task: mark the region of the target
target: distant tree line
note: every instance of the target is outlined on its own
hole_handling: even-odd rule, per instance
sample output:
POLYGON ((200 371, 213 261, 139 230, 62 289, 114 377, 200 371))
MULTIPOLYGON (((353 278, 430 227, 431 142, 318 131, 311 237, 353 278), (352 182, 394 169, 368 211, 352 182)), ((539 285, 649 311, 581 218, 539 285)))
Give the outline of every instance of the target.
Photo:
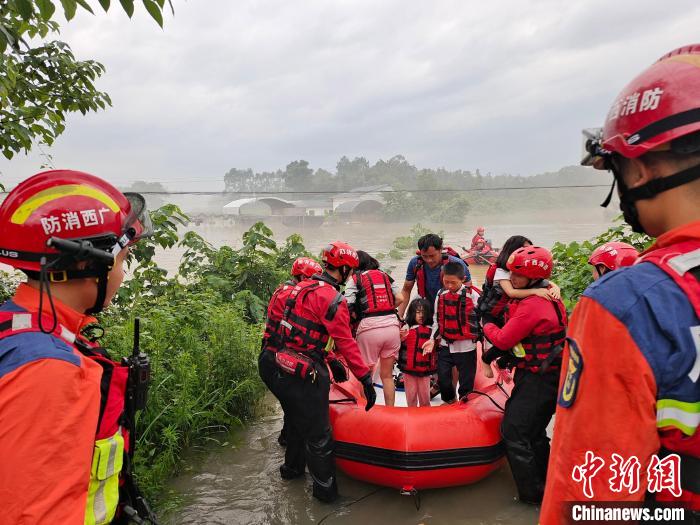
POLYGON ((224 175, 225 192, 287 191, 292 192, 343 192, 362 187, 386 184, 399 192, 384 194, 385 206, 384 212, 387 219, 401 220, 420 217, 438 222, 459 222, 470 212, 487 212, 491 210, 518 207, 531 209, 537 206, 559 208, 595 205, 602 197, 595 191, 576 189, 555 189, 561 186, 573 186, 603 184, 607 181, 600 174, 578 166, 565 167, 558 171, 525 177, 520 175, 481 173, 480 169, 451 171, 444 168, 420 169, 408 162, 404 156, 397 155, 387 160, 380 159, 373 165, 364 157, 349 158, 344 156, 337 162, 335 174, 321 168, 313 170, 307 160, 297 160, 276 171, 256 173, 251 169, 232 168, 224 175), (505 188, 537 188, 557 187, 554 189, 541 189, 509 191, 505 188), (471 191, 436 191, 450 189, 471 191))

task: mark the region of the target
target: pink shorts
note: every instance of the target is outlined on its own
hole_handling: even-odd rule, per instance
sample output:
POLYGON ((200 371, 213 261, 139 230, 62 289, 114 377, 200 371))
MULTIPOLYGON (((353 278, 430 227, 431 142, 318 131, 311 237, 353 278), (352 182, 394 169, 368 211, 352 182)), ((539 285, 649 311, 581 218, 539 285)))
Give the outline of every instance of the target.
POLYGON ((356 339, 361 351, 363 359, 368 366, 373 367, 378 362, 380 358, 390 358, 397 359, 401 345, 400 336, 400 327, 397 317, 393 316, 370 317, 363 319, 358 327, 356 339))

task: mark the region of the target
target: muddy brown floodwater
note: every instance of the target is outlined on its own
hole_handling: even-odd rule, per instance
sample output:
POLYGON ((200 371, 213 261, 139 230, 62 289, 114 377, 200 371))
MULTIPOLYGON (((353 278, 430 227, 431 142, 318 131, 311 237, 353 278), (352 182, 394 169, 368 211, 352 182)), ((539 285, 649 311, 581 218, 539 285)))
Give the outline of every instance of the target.
MULTIPOLYGON (((419 510, 411 497, 401 496, 397 490, 379 487, 351 479, 339 472, 340 499, 333 504, 322 504, 312 499, 310 478, 287 481, 280 480, 278 469, 283 460, 283 449, 276 443, 282 420, 274 399, 269 399, 272 413, 227 438, 232 444, 214 446, 192 453, 186 463, 186 471, 172 482, 171 488, 182 500, 182 506, 165 517, 164 522, 173 525, 198 524, 269 524, 295 523, 354 524, 465 524, 469 525, 512 524, 537 524, 538 508, 517 503, 515 487, 506 463, 484 480, 469 486, 421 491, 419 510)), ((435 230, 443 229, 448 244, 459 246, 468 242, 477 224, 485 224, 488 237, 498 246, 511 234, 527 235, 536 243, 550 248, 554 242, 590 239, 610 226, 609 218, 596 210, 594 214, 548 213, 537 215, 474 217, 465 225, 437 225, 435 230)), ((410 225, 367 225, 346 224, 334 227, 323 226, 310 230, 299 230, 311 252, 316 252, 330 240, 341 239, 371 253, 388 252, 395 237, 407 234, 410 225)), ((212 224, 196 228, 215 245, 226 243, 238 247, 243 228, 212 224)), ((384 264, 395 267, 393 275, 402 283, 408 256, 384 264)), ((177 267, 178 253, 161 255, 161 265, 170 269, 177 267)), ((294 232, 288 228, 272 226, 279 240, 294 232)), ((472 269, 480 284, 483 280, 483 267, 472 269)))

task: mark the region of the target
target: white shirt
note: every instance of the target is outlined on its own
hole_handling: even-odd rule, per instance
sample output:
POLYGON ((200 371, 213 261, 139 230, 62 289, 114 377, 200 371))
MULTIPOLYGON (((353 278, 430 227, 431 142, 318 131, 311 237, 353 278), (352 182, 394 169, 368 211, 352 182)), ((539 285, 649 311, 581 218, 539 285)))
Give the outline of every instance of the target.
POLYGON ((511 275, 510 271, 504 270, 500 268, 497 268, 495 272, 494 277, 493 279, 495 283, 501 280, 509 280, 511 275))
MULTIPOLYGON (((461 353, 473 351, 476 349, 476 343, 470 340, 460 340, 448 343, 443 339, 441 339, 440 346, 449 348, 450 353, 461 353)), ((435 334, 439 332, 438 313, 438 304, 439 298, 445 291, 443 288, 437 295, 434 306, 434 321, 432 327, 432 332, 431 337, 435 338, 435 334)), ((478 294, 472 290, 470 294, 467 294, 467 298, 471 298, 475 306, 478 300, 478 294)), ((463 284, 460 289, 456 293, 460 294, 465 287, 463 284)))

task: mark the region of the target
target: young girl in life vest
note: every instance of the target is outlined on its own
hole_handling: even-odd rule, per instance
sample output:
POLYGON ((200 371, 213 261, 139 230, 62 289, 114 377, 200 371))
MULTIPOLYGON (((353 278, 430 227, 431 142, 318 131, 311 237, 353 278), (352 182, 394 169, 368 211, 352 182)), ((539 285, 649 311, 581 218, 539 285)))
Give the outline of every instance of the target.
MULTIPOLYGON (((541 288, 529 289, 515 289, 512 285, 510 279, 510 272, 506 267, 509 256, 519 248, 533 245, 532 241, 522 235, 513 235, 506 241, 495 263, 489 267, 486 275, 482 293, 477 304, 477 309, 482 325, 493 323, 500 327, 504 325, 504 317, 507 306, 510 301, 523 299, 532 295, 536 295, 552 301, 560 300, 560 289, 556 284, 545 281, 545 286, 541 288)), ((494 376, 490 363, 502 357, 507 359, 510 354, 509 349, 499 349, 491 346, 482 353, 482 366, 483 374, 490 378, 494 376)), ((502 369, 507 367, 505 360, 499 360, 502 369)))
POLYGON ((386 406, 394 406, 395 396, 395 388, 393 376, 393 370, 401 344, 400 337, 400 326, 396 309, 402 300, 402 294, 398 286, 389 275, 379 269, 378 261, 365 252, 358 249, 359 266, 357 270, 347 282, 344 294, 353 317, 357 322, 356 340, 360 348, 363 359, 373 372, 379 362, 379 374, 381 378, 386 406))
POLYGON ((409 305, 405 319, 406 324, 401 331, 401 338, 402 344, 399 356, 398 367, 403 373, 404 385, 408 407, 425 406, 430 406, 430 376, 437 371, 437 352, 424 354, 422 346, 431 339, 432 327, 432 305, 426 299, 416 298, 409 305))

